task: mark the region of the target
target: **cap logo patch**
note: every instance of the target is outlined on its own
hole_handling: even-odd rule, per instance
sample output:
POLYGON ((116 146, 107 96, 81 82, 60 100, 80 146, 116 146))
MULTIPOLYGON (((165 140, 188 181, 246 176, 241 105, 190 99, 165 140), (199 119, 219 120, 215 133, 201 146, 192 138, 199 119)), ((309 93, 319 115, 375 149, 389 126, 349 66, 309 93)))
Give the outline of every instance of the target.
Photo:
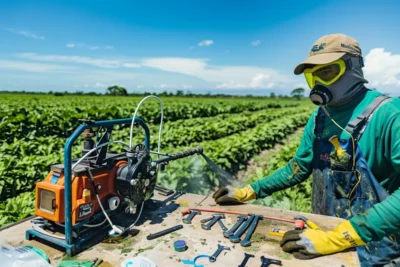
POLYGON ((323 50, 326 45, 326 43, 320 43, 322 44, 318 45, 317 44, 312 47, 311 51, 313 52, 317 52, 321 50, 323 50))
POLYGON ((357 49, 350 45, 348 45, 341 43, 341 47, 348 49, 356 53, 360 53, 359 52, 357 49))

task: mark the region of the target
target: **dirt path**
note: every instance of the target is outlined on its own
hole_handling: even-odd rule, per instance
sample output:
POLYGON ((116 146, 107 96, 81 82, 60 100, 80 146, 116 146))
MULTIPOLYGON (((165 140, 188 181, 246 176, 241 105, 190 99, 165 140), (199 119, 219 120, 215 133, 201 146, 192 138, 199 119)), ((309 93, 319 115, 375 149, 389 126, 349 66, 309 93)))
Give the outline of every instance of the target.
POLYGON ((248 163, 245 169, 238 172, 236 176, 240 184, 241 183, 245 183, 247 178, 256 176, 256 172, 257 168, 265 168, 268 162, 274 154, 276 154, 285 144, 289 142, 298 134, 304 131, 304 127, 301 127, 294 132, 278 143, 275 144, 272 148, 261 151, 261 153, 253 157, 248 163))

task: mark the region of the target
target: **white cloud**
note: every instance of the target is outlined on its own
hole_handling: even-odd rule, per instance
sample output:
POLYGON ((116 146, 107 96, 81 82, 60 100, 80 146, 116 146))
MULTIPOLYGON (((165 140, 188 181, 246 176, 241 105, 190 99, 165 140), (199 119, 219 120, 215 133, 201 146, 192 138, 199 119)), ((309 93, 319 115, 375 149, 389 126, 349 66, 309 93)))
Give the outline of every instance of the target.
MULTIPOLYGON (((52 55, 42 55, 34 53, 22 53, 16 55, 20 58, 38 61, 50 62, 82 64, 94 66, 109 69, 146 67, 163 71, 182 74, 196 77, 206 82, 216 85, 219 88, 247 88, 262 89, 292 87, 294 77, 288 75, 284 75, 273 69, 250 66, 219 66, 208 64, 209 59, 193 58, 173 58, 169 57, 163 58, 147 58, 137 63, 130 62, 125 59, 106 59, 78 56, 52 55)), ((193 88, 182 85, 174 85, 162 83, 164 89, 167 86, 177 88, 188 89, 193 88)), ((123 73, 123 79, 132 80, 133 74, 131 73, 123 73)), ((99 81, 98 76, 93 78, 99 81)))
POLYGON ((202 47, 203 46, 210 46, 215 42, 212 40, 204 40, 200 42, 199 41, 198 46, 202 47))
POLYGON ((206 66, 205 59, 178 58, 169 58, 149 58, 142 60, 141 65, 161 70, 171 72, 181 73, 183 74, 196 76, 200 74, 206 66))
POLYGON ((171 58, 150 58, 142 60, 141 65, 169 72, 179 73, 194 76, 209 82, 218 83, 217 88, 283 88, 286 86, 290 88, 294 81, 293 82, 294 77, 282 74, 273 69, 250 66, 214 66, 208 64, 208 59, 171 58))
POLYGON ((256 41, 252 41, 251 44, 253 46, 257 46, 262 42, 259 40, 254 40, 256 41))
POLYGON ((162 83, 160 84, 152 84, 152 88, 169 89, 185 90, 192 89, 193 89, 193 87, 192 85, 184 84, 170 84, 162 83))
POLYGON ((140 84, 136 86, 138 89, 144 88, 144 86, 140 84))
POLYGON ((231 80, 231 81, 220 84, 217 85, 216 88, 223 89, 221 88, 232 89, 273 89, 280 86, 274 82, 273 83, 274 78, 269 74, 258 74, 256 75, 250 79, 250 82, 246 83, 237 83, 231 80))
POLYGON ((217 84, 216 87, 218 89, 245 89, 249 88, 249 86, 245 84, 236 83, 233 81, 228 81, 230 82, 226 82, 219 84, 217 84))
POLYGON ((92 50, 113 50, 114 48, 114 47, 109 45, 105 46, 95 46, 89 45, 82 43, 69 43, 65 45, 67 46, 65 47, 70 48, 80 48, 92 50))
POLYGON ((251 79, 250 86, 252 88, 267 88, 269 89, 274 87, 276 85, 270 81, 274 79, 273 78, 271 74, 263 74, 261 73, 256 75, 251 79))
MULTIPOLYGON (((37 61, 49 63, 63 63, 74 66, 81 69, 74 72, 73 79, 78 84, 86 84, 94 89, 93 84, 100 83, 107 85, 113 83, 119 84, 126 82, 136 87, 140 84, 147 88, 154 84, 153 88, 192 89, 192 83, 196 88, 201 85, 202 88, 253 89, 284 89, 293 88, 294 84, 299 83, 300 79, 296 80, 296 76, 283 74, 273 69, 254 66, 232 66, 216 65, 210 64, 210 60, 205 58, 178 58, 174 57, 156 58, 146 58, 136 62, 130 62, 127 58, 114 59, 96 58, 81 56, 57 55, 45 55, 33 53, 22 53, 17 55, 20 59, 31 60, 24 62, 28 64, 36 64, 29 61, 37 61), (163 71, 163 73, 152 72, 151 78, 146 72, 150 69, 163 71), (95 66, 104 70, 94 69, 84 69, 84 65, 95 66), (135 73, 130 70, 132 68, 141 68, 142 74, 135 73), (118 71, 110 71, 110 69, 118 69, 118 71), (167 73, 175 73, 180 75, 172 75, 167 73), (140 76, 139 81, 135 78, 140 76), (119 71, 123 69, 128 71, 119 71)), ((44 66, 52 66, 52 64, 41 64, 44 66)), ((46 71, 44 67, 38 70, 46 71)))
POLYGON ((0 60, 0 69, 17 71, 36 72, 48 72, 65 70, 69 70, 74 69, 71 67, 52 64, 35 63, 18 61, 4 60, 0 60))
POLYGON ((41 55, 34 53, 21 53, 16 55, 20 58, 39 61, 54 62, 64 62, 69 63, 84 64, 91 65, 104 68, 118 68, 123 67, 128 68, 139 67, 141 66, 135 63, 125 62, 123 60, 113 59, 102 59, 89 57, 77 56, 52 55, 41 55))
POLYGON ((5 28, 4 30, 12 33, 17 34, 30 38, 41 40, 45 39, 45 37, 40 35, 35 34, 35 33, 23 30, 18 30, 10 28, 5 28))
POLYGON ((139 64, 133 63, 123 63, 122 66, 126 68, 140 68, 141 66, 139 64))
POLYGON ((387 93, 393 93, 399 95, 398 93, 400 88, 400 54, 392 54, 391 52, 387 52, 382 48, 375 48, 370 51, 365 57, 364 77, 370 82, 366 86, 370 88, 375 88, 379 91, 387 93))
POLYGON ((140 75, 127 71, 120 71, 111 69, 107 69, 105 70, 90 70, 83 72, 79 72, 75 74, 74 75, 74 79, 78 79, 84 83, 90 83, 94 84, 98 82, 105 84, 118 84, 122 82, 131 81, 135 81, 135 78, 139 77, 140 75))

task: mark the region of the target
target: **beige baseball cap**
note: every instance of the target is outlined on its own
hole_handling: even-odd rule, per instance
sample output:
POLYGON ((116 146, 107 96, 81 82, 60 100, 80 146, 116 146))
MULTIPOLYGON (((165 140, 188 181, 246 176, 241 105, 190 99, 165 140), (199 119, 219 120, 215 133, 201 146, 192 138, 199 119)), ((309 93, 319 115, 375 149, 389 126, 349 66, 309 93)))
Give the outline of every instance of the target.
POLYGON ((349 54, 355 56, 362 56, 362 52, 360 47, 357 41, 351 37, 343 34, 331 34, 323 36, 316 41, 313 46, 307 58, 294 69, 294 74, 298 75, 303 73, 304 69, 310 67, 310 65, 325 64, 332 62, 340 58, 346 54, 349 54))

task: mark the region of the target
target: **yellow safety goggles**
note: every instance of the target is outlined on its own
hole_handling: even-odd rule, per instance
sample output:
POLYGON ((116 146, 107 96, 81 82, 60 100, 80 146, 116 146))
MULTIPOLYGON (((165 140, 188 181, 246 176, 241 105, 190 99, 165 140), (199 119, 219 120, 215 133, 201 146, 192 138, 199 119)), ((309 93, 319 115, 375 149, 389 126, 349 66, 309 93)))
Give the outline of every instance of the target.
POLYGON ((339 59, 335 61, 327 64, 318 65, 312 68, 308 68, 304 70, 304 75, 309 87, 313 90, 316 80, 322 84, 326 85, 330 85, 337 81, 346 71, 346 65, 345 60, 339 59))

